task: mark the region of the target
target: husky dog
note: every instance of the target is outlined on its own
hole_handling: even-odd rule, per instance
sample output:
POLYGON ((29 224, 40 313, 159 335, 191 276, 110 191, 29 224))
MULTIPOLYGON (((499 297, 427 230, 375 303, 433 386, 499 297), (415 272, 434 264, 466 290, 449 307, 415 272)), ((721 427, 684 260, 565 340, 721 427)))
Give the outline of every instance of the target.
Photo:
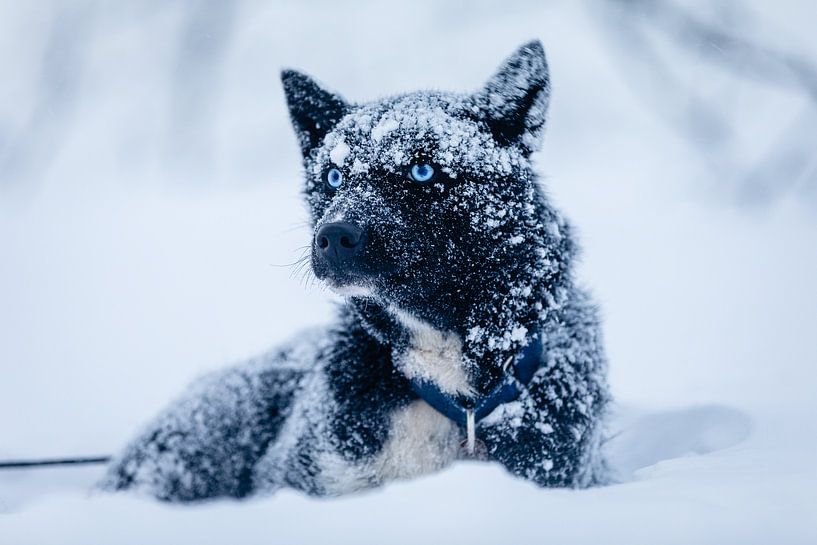
POLYGON ((111 464, 102 485, 109 490, 140 489, 166 501, 187 501, 226 496, 236 498, 289 486, 313 495, 338 495, 438 470, 460 458, 478 458, 500 463, 513 474, 543 486, 586 487, 607 480, 600 447, 608 395, 605 362, 596 307, 574 280, 573 265, 578 250, 568 223, 547 200, 530 161, 543 136, 550 86, 543 46, 536 40, 519 48, 476 93, 415 92, 362 104, 351 104, 298 71, 284 70, 281 78, 305 168, 305 195, 312 223, 311 264, 314 274, 346 299, 333 326, 306 333, 256 359, 202 379, 154 421, 111 464))

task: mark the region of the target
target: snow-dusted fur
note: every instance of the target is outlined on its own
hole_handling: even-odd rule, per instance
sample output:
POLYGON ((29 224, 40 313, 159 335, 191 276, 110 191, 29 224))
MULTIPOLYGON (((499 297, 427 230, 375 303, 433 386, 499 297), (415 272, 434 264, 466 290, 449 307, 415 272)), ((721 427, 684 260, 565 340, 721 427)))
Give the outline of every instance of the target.
POLYGON ((301 146, 306 175, 305 194, 315 231, 334 221, 356 225, 366 236, 365 248, 352 264, 338 269, 321 260, 313 240, 312 266, 316 275, 347 298, 333 327, 312 332, 243 365, 206 377, 154 421, 112 462, 103 485, 109 489, 141 488, 162 499, 180 501, 266 492, 289 486, 316 495, 341 494, 440 469, 461 456, 465 431, 416 396, 409 380, 433 381, 442 391, 465 398, 486 394, 504 378, 503 363, 516 357, 536 334, 543 343, 542 364, 518 399, 500 406, 476 425, 480 457, 502 463, 510 472, 544 486, 586 486, 605 481, 605 467, 599 452, 607 395, 605 361, 595 305, 573 280, 573 263, 577 249, 567 222, 547 201, 529 158, 541 143, 549 97, 549 76, 541 43, 532 41, 515 52, 481 90, 473 94, 417 92, 358 105, 351 104, 295 70, 281 74, 293 122, 301 146), (422 185, 409 177, 412 165, 433 165, 435 177, 422 185), (343 174, 337 188, 328 183, 331 168, 343 174))

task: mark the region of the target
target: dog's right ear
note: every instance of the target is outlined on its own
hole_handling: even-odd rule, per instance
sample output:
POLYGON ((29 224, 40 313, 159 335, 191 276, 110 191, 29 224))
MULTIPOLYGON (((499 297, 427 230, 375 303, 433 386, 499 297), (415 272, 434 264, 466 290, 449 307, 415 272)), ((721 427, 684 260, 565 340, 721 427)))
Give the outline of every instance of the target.
POLYGON ((318 146, 323 138, 348 111, 348 104, 338 95, 323 89, 311 77, 294 70, 283 70, 281 74, 282 81, 291 119, 304 156, 308 156, 311 150, 318 146))
POLYGON ((480 116, 488 125, 499 142, 506 144, 518 144, 524 150, 529 153, 539 148, 545 124, 550 93, 549 72, 542 43, 537 40, 523 45, 505 61, 480 91, 472 95, 480 116))

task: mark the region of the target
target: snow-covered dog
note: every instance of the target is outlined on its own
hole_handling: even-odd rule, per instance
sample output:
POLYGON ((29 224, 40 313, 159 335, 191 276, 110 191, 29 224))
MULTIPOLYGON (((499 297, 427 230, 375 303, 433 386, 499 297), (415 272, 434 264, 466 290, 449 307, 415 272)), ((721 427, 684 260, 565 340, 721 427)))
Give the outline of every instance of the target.
POLYGON ((568 222, 548 203, 529 160, 542 139, 550 90, 547 65, 541 43, 532 41, 514 53, 480 91, 473 94, 416 92, 358 105, 349 103, 297 71, 284 71, 281 78, 305 165, 305 192, 314 229, 310 262, 315 275, 347 299, 334 326, 304 334, 258 358, 203 379, 161 415, 113 461, 103 484, 107 489, 143 489, 163 500, 182 501, 250 494, 289 486, 316 495, 341 494, 437 470, 460 458, 473 457, 499 462, 514 474, 544 486, 586 486, 606 480, 600 449, 603 418, 608 400, 606 368, 596 308, 574 281, 573 264, 577 250, 568 222))

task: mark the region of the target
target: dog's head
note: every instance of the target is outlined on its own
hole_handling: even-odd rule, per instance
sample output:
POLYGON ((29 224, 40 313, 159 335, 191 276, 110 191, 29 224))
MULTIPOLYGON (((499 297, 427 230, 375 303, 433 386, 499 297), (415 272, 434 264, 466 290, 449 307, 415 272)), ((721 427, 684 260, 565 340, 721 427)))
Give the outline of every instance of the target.
POLYGON ((558 296, 556 287, 571 249, 564 222, 548 205, 531 168, 530 156, 539 146, 545 124, 550 89, 547 64, 539 41, 525 44, 510 57, 477 93, 416 92, 356 105, 321 87, 310 78, 296 71, 284 71, 282 77, 291 116, 302 152, 306 173, 305 192, 313 223, 312 264, 315 274, 338 293, 367 298, 385 308, 398 309, 442 329, 473 339, 484 337, 484 349, 505 349, 524 341, 525 333, 558 296), (486 331, 485 312, 499 319, 494 331, 486 331))

